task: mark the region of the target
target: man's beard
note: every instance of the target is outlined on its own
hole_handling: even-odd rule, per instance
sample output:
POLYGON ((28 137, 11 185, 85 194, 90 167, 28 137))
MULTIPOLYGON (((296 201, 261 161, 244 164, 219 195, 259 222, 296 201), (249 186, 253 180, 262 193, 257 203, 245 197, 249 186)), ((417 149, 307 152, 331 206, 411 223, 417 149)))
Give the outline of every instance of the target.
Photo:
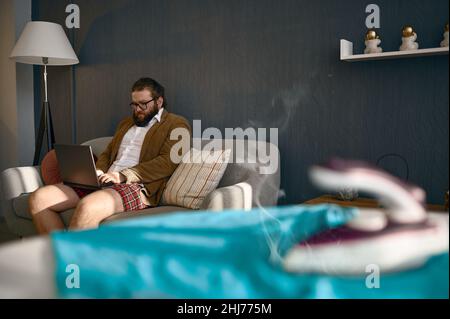
POLYGON ((154 116, 158 114, 159 110, 155 108, 151 111, 151 112, 147 114, 141 119, 137 116, 136 111, 133 112, 133 120, 136 126, 141 127, 145 127, 151 121, 154 116))

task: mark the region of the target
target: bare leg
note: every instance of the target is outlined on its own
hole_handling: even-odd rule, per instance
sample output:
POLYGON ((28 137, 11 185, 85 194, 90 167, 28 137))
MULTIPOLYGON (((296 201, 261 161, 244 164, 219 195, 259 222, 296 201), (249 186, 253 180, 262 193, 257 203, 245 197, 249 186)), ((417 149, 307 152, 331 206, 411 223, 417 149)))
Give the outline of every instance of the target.
POLYGON ((30 212, 32 216, 35 225, 39 234, 47 234, 54 230, 60 230, 64 229, 64 225, 58 213, 75 207, 80 200, 75 191, 71 188, 62 184, 55 185, 51 185, 40 188, 31 195, 29 199, 30 212))
POLYGON ((99 223, 104 219, 116 213, 125 211, 124 209, 121 197, 118 192, 112 189, 104 189, 90 194, 82 199, 78 204, 70 224, 69 229, 85 229, 98 227, 99 223))

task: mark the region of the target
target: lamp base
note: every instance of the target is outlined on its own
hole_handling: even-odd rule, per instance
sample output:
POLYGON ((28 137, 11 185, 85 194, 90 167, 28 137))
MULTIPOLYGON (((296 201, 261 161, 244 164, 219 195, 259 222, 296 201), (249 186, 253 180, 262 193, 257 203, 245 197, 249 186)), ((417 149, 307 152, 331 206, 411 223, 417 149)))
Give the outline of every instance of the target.
POLYGON ((49 101, 43 103, 40 122, 39 129, 37 137, 35 144, 35 151, 33 163, 34 166, 39 165, 41 158, 40 158, 44 140, 46 143, 47 151, 53 149, 55 143, 55 139, 52 120, 50 106, 49 101))

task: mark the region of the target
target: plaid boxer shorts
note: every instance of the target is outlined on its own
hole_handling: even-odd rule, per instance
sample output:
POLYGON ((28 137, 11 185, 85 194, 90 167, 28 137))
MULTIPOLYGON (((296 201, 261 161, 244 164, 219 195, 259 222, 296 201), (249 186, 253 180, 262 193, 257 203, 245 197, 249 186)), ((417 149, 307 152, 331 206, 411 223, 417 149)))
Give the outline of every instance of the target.
MULTIPOLYGON (((145 208, 150 207, 144 203, 141 198, 141 191, 144 186, 141 184, 134 183, 130 184, 115 184, 109 188, 115 190, 121 197, 124 208, 124 211, 133 211, 145 209, 145 208)), ((85 189, 76 187, 72 187, 79 197, 80 199, 96 191, 96 190, 85 189)))

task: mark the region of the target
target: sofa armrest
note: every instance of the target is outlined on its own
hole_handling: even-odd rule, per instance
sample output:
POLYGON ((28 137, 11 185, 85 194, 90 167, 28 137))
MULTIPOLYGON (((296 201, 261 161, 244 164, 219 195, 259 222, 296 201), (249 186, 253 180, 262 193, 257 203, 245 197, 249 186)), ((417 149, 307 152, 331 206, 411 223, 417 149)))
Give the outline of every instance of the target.
POLYGON ((247 183, 244 182, 225 187, 219 188, 210 193, 205 199, 202 204, 200 208, 203 210, 220 211, 227 209, 241 209, 246 211, 251 210, 252 206, 252 201, 253 191, 251 185, 247 183))
POLYGON ((40 175, 39 167, 18 167, 14 168, 10 168, 0 173, 0 194, 2 217, 5 219, 10 231, 19 236, 28 236, 36 233, 35 229, 31 221, 17 216, 14 209, 13 200, 22 194, 31 193, 43 185, 42 179, 40 175))
POLYGON ((27 193, 33 192, 44 184, 40 175, 39 165, 34 167, 19 167, 7 169, 0 174, 0 182, 2 190, 2 199, 7 201, 15 198, 22 194, 27 193))

